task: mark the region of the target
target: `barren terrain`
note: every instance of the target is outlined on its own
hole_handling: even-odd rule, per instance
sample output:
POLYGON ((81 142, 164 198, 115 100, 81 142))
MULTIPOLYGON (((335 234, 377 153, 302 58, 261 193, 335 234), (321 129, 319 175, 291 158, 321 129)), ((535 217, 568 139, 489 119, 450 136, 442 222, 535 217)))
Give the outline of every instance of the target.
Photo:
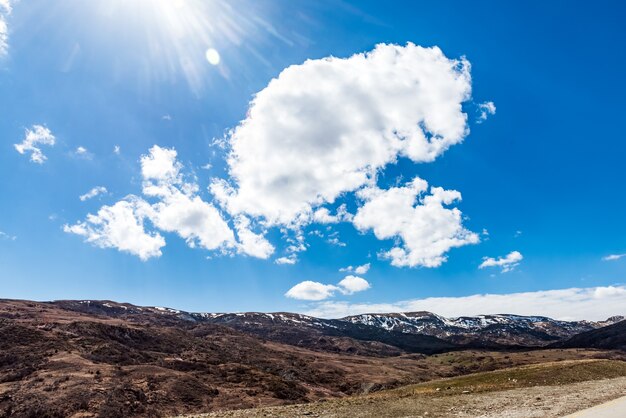
POLYGON ((626 376, 603 379, 598 377, 625 374, 626 364, 622 362, 571 361, 532 366, 441 380, 368 395, 302 405, 219 412, 203 415, 194 415, 185 418, 202 418, 307 417, 416 417, 482 417, 523 418, 558 417, 626 395, 626 376))

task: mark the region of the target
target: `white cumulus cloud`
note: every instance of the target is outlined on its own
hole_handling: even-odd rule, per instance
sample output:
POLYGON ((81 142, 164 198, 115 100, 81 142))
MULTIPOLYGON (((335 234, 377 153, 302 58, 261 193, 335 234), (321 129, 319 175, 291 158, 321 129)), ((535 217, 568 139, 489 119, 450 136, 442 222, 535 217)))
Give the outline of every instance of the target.
POLYGON ((90 214, 84 222, 79 222, 74 225, 65 225, 64 231, 86 237, 86 241, 102 247, 112 247, 138 256, 143 260, 161 255, 160 248, 165 245, 165 240, 158 231, 175 233, 185 240, 189 246, 224 252, 236 251, 260 258, 267 258, 273 251, 273 247, 263 237, 252 232, 249 225, 241 217, 235 224, 241 243, 237 243, 234 232, 216 207, 199 196, 197 183, 190 181, 186 181, 181 171, 183 166, 177 159, 177 152, 173 149, 164 148, 155 145, 140 160, 143 181, 142 190, 144 197, 128 196, 112 206, 103 206, 96 215, 90 214), (146 220, 153 226, 153 231, 147 231, 146 220), (126 241, 126 237, 132 233, 135 239, 126 241))
POLYGON ((295 299, 314 301, 320 301, 332 297, 338 292, 345 295, 351 295, 357 292, 365 291, 371 287, 370 283, 366 280, 358 276, 348 275, 336 285, 327 284, 311 281, 304 281, 294 286, 286 292, 285 296, 295 299))
POLYGON ((23 154, 30 152, 30 161, 39 164, 43 164, 47 158, 43 153, 39 145, 45 145, 52 146, 55 144, 56 138, 47 127, 40 125, 33 125, 32 127, 25 130, 25 136, 22 142, 18 144, 13 144, 18 153, 23 154))
POLYGON ((371 265, 369 264, 371 263, 366 263, 366 264, 359 266, 357 266, 354 270, 355 273, 361 275, 366 274, 369 270, 371 265))
POLYGON ((273 254, 275 249, 273 245, 261 234, 254 233, 250 228, 250 220, 244 216, 238 216, 235 221, 235 226, 239 242, 238 246, 239 252, 263 259, 267 259, 273 254))
POLYGON ((163 148, 155 145, 150 150, 148 154, 141 157, 141 168, 144 181, 143 188, 144 195, 157 198, 159 201, 151 206, 150 219, 157 228, 167 232, 174 232, 186 240, 187 244, 193 248, 197 246, 210 250, 214 250, 223 247, 233 247, 235 242, 234 235, 232 231, 217 209, 211 204, 204 201, 196 194, 198 188, 195 183, 185 182, 180 171, 183 165, 176 160, 177 152, 173 149, 163 148))
POLYGON ((326 299, 332 296, 337 289, 337 287, 333 285, 326 285, 318 282, 310 281, 304 281, 297 284, 287 291, 285 295, 290 298, 304 300, 316 301, 326 299))
MULTIPOLYGON (((227 177, 212 179, 209 189, 215 200, 202 200, 196 181, 188 181, 181 173, 182 165, 176 159, 176 150, 154 146, 142 159, 143 197, 149 208, 147 218, 157 230, 178 233, 189 245, 231 253, 236 252, 267 259, 276 249, 265 237, 270 228, 280 229, 285 245, 274 262, 278 264, 294 264, 308 247, 303 230, 309 223, 328 224, 351 222, 361 232, 372 231, 378 239, 395 239, 394 247, 382 254, 396 266, 438 266, 445 262, 449 249, 479 242, 478 235, 463 227, 461 210, 450 206, 462 197, 457 191, 434 187, 419 178, 404 186, 383 190, 375 185, 387 166, 405 158, 414 163, 432 162, 450 147, 463 141, 469 130, 463 105, 471 99, 470 63, 464 59, 450 59, 437 47, 425 48, 409 43, 403 46, 380 43, 371 51, 344 58, 329 57, 309 60, 285 69, 252 99, 245 118, 224 137, 216 139, 215 144, 227 150, 227 177), (349 213, 347 207, 354 201, 358 206, 349 213)), ((346 246, 336 231, 324 237, 328 244, 346 246)), ((353 273, 364 274, 368 271, 364 268, 353 273)))
POLYGON ((151 210, 146 202, 134 196, 130 196, 110 206, 104 206, 94 215, 89 213, 86 220, 73 225, 63 225, 64 232, 80 235, 84 237, 86 241, 102 248, 114 248, 137 256, 144 261, 152 257, 161 257, 161 248, 166 245, 164 238, 157 232, 147 232, 144 226, 144 222, 151 210))
POLYGON ((214 206, 204 201, 198 196, 189 195, 177 190, 172 190, 171 194, 164 196, 161 201, 151 206, 150 219, 156 227, 163 231, 176 233, 185 240, 191 248, 200 247, 212 251, 221 247, 232 247, 234 243, 234 236, 232 231, 214 206))
POLYGON ((80 201, 85 201, 95 197, 102 194, 105 194, 109 191, 103 186, 96 186, 83 195, 79 196, 80 201))
POLYGON ((484 257, 482 262, 479 267, 481 269, 488 267, 500 267, 503 273, 509 272, 515 269, 519 264, 523 258, 522 254, 518 251, 513 251, 503 257, 498 257, 497 259, 490 257, 484 257))
POLYGON ((407 300, 390 303, 352 303, 344 301, 328 301, 315 304, 303 312, 312 316, 328 318, 335 318, 366 313, 430 311, 447 317, 470 316, 485 314, 497 314, 539 315, 564 320, 602 320, 615 315, 626 315, 626 286, 605 286, 589 288, 575 288, 505 294, 481 294, 459 297, 435 297, 407 300))
MULTIPOLYGON (((215 181, 212 186, 213 194, 232 215, 242 213, 265 219, 268 225, 290 225, 309 222, 315 208, 334 201, 344 193, 354 191, 371 181, 378 171, 402 155, 416 162, 432 161, 451 146, 462 141, 468 132, 461 104, 470 98, 471 89, 470 64, 464 60, 448 59, 438 47, 424 48, 410 43, 405 46, 380 44, 371 52, 354 55, 346 59, 331 57, 307 61, 287 68, 253 99, 246 118, 229 135, 228 140, 231 150, 228 160, 230 180, 215 181)), ((325 218, 323 211, 318 217, 325 218)))
POLYGON ((480 242, 479 236, 463 227, 462 214, 459 209, 445 207, 461 199, 461 193, 432 186, 429 191, 428 182, 416 178, 404 186, 391 188, 384 190, 377 187, 370 187, 362 190, 357 194, 364 202, 354 217, 353 223, 361 231, 372 230, 377 238, 382 239, 400 238, 401 244, 384 253, 384 257, 391 259, 392 266, 408 266, 439 267, 447 258, 446 253, 452 248, 480 242))
POLYGON ((358 276, 348 275, 338 283, 339 290, 343 293, 348 295, 369 289, 371 287, 368 281, 358 276))

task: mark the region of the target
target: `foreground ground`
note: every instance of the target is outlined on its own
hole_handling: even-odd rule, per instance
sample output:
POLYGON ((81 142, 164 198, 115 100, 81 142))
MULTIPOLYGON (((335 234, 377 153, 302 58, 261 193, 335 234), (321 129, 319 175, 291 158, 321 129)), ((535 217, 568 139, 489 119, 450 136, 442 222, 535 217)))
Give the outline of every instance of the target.
MULTIPOLYGON (((290 416, 297 412, 331 416, 415 416, 416 405, 424 405, 430 415, 448 413, 452 407, 481 404, 468 399, 481 393, 538 386, 558 386, 596 380, 626 377, 625 321, 577 335, 579 341, 572 345, 542 347, 494 346, 489 341, 477 342, 474 348, 459 345, 443 350, 449 344, 428 336, 393 334, 367 326, 351 327, 350 336, 319 333, 310 323, 302 325, 297 315, 285 323, 249 323, 252 331, 209 322, 175 310, 142 307, 105 301, 65 301, 50 303, 0 300, 0 417, 101 417, 112 418, 172 416, 261 407, 286 407, 275 413, 290 416), (455 378, 441 387, 440 379, 455 378), (268 332, 259 336, 259 326, 268 332), (307 403, 312 406, 287 407, 307 403)), ((603 393, 599 392, 594 400, 601 400, 603 393)))
POLYGON ((626 362, 601 361, 571 361, 527 366, 511 369, 440 380, 364 396, 360 396, 309 404, 247 410, 216 412, 206 415, 198 415, 193 417, 338 417, 505 417, 510 418, 559 417, 626 395, 626 362), (606 379, 602 376, 623 376, 606 379))

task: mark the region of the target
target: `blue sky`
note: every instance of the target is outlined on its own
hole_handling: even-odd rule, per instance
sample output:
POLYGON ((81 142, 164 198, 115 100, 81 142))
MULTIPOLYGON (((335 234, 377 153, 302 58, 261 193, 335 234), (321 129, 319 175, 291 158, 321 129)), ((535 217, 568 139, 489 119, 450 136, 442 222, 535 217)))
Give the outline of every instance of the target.
POLYGON ((471 294, 525 295, 528 305, 510 305, 520 313, 542 313, 564 317, 580 317, 575 300, 584 299, 588 318, 611 314, 625 300, 624 277, 626 258, 602 259, 626 253, 623 115, 626 108, 624 7, 618 2, 603 1, 573 6, 571 2, 379 2, 340 2, 238 1, 234 2, 164 1, 82 1, 0 0, 0 14, 7 27, 7 44, 0 56, 0 297, 34 299, 106 299, 200 311, 298 311, 325 315, 431 306, 433 311, 458 302, 454 315, 507 308, 490 300, 478 308, 465 303, 471 294), (351 166, 368 144, 368 114, 398 115, 399 127, 423 126, 417 114, 447 115, 451 117, 425 127, 426 135, 441 135, 450 147, 431 158, 400 151, 367 173, 376 177, 348 187, 349 179, 308 183, 320 173, 306 170, 318 151, 324 168, 351 166), (145 260, 106 241, 83 242, 103 232, 87 215, 136 198, 151 212, 143 218, 146 235, 161 237, 165 245, 145 260), (460 192, 462 200, 432 207, 443 228, 451 227, 460 245, 431 250, 425 212, 396 229, 387 222, 404 216, 384 212, 377 199, 394 193, 412 195, 418 211, 433 189, 411 190, 410 181, 418 176, 431 186, 460 192), (39 163, 15 147, 39 126, 55 138, 54 144, 37 144, 46 159, 39 163), (196 200, 200 213, 215 216, 208 226, 196 217, 181 226, 173 202, 196 200), (391 58, 350 59, 354 54, 372 51, 382 43, 412 65, 406 72, 391 58), (293 184, 314 188, 313 194, 337 188, 336 198, 312 204, 296 197, 293 184), (434 99, 391 88, 414 80, 437 87, 434 99), (312 212, 326 206, 332 216, 343 203, 348 214, 331 223, 314 222, 312 212), (245 247, 236 222, 244 217, 257 240, 255 250, 245 247), (167 178, 145 171, 150 164, 170 163, 177 173, 167 178), (333 153, 335 126, 355 137, 333 153), (256 188, 256 181, 267 174, 274 183, 285 180, 284 190, 256 188), (211 185, 225 180, 235 193, 219 199, 211 185), (383 255, 393 247, 418 257, 408 261, 383 255), (306 222, 284 209, 305 202, 306 222), (460 94, 465 70, 468 93, 456 103, 447 94, 460 94), (78 197, 100 185, 108 192, 82 200, 78 197), (468 135, 456 133, 461 115, 467 115, 468 135), (364 280, 347 287, 337 284, 349 274, 364 280), (338 269, 370 263, 369 271, 349 272, 338 269), (554 309, 532 302, 548 295, 554 309), (299 121, 293 129, 271 115, 299 121), (209 48, 219 53, 219 62, 206 60, 209 48), (240 152, 234 162, 227 160, 234 143, 240 152), (147 183, 169 191, 145 193, 147 183), (285 178, 285 174, 300 170, 303 178, 285 178), (206 244, 217 236, 223 237, 220 246, 206 244), (289 250, 295 239, 305 251, 289 250), (435 59, 430 54, 436 46, 443 52, 435 59), (406 230, 418 237, 411 245, 406 230), (413 69, 428 69, 418 78, 413 69), (258 92, 256 109, 249 103, 258 92), (449 210, 459 209, 457 221, 449 210), (567 289, 567 294, 544 293, 567 289), (276 199, 262 201, 276 191, 276 199), (281 258, 295 264, 277 264, 281 258))

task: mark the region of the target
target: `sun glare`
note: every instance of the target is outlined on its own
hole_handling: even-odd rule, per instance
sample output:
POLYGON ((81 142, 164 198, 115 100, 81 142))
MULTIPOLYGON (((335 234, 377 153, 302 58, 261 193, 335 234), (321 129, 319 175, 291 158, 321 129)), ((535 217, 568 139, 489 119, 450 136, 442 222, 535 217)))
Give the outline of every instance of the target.
MULTIPOLYGON (((209 69, 219 65, 217 73, 227 78, 228 70, 222 54, 226 50, 252 46, 244 40, 254 37, 257 31, 268 25, 257 12, 253 18, 234 9, 228 1, 206 0, 112 0, 107 2, 97 2, 100 8, 97 15, 105 20, 107 33, 113 32, 113 40, 107 41, 118 44, 124 42, 124 48, 119 50, 123 57, 115 57, 124 61, 130 70, 141 71, 142 83, 149 83, 174 79, 182 75, 193 91, 199 92, 211 77, 209 69)), ((228 53, 231 58, 238 54, 228 53)))

